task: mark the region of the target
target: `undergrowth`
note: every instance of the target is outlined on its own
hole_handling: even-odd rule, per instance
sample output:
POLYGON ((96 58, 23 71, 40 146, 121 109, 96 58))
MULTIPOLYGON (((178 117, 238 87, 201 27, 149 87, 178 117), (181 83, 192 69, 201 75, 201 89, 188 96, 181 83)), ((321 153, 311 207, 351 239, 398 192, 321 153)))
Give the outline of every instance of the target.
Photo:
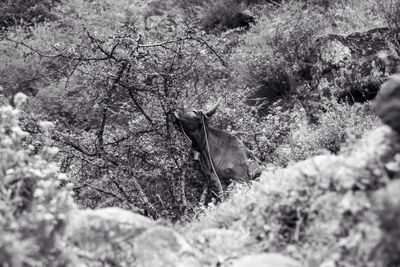
MULTIPOLYGON (((327 155, 310 158, 286 168, 264 173, 259 182, 255 182, 248 192, 239 192, 226 202, 217 207, 211 208, 196 220, 184 228, 196 245, 204 249, 201 237, 210 229, 214 229, 215 239, 224 238, 225 230, 236 236, 236 244, 225 244, 233 250, 230 255, 254 254, 262 251, 278 252, 292 256, 307 266, 384 266, 382 261, 394 263, 398 261, 392 249, 394 229, 390 227, 399 217, 395 211, 398 197, 382 194, 380 198, 374 191, 380 188, 391 187, 390 181, 386 178, 384 164, 398 164, 398 160, 393 162, 393 155, 399 152, 398 136, 386 128, 381 127, 366 136, 345 155, 327 155), (383 195, 395 203, 392 208, 384 205, 380 209, 372 196, 382 200, 383 195), (376 210, 386 211, 390 209, 386 216, 376 210), (380 247, 384 251, 376 252, 380 247), (387 259, 383 255, 392 255, 387 259)), ((209 249, 220 251, 217 246, 209 249)))

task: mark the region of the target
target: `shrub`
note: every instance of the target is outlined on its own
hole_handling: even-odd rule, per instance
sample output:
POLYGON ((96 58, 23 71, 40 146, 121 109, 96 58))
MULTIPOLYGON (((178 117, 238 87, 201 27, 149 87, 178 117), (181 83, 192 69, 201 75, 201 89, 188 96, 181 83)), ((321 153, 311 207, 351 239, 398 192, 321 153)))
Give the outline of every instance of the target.
POLYGON ((7 0, 0 2, 0 28, 5 28, 10 27, 16 25, 31 25, 35 22, 42 22, 48 19, 53 20, 56 18, 54 14, 52 14, 51 9, 56 5, 62 1, 58 0, 7 0))
MULTIPOLYGON (((19 52, 33 53, 29 62, 42 59, 40 54, 55 55, 50 61, 56 66, 51 71, 54 75, 38 75, 37 84, 45 83, 33 99, 29 101, 27 109, 39 117, 57 121, 55 133, 52 137, 60 147, 63 170, 69 171, 69 178, 75 182, 76 201, 84 207, 98 207, 117 206, 134 210, 138 209, 150 216, 177 218, 185 209, 190 211, 200 197, 204 180, 186 164, 188 143, 171 128, 166 119, 166 113, 169 109, 187 104, 195 108, 201 108, 217 99, 217 93, 228 95, 229 89, 225 87, 226 68, 221 63, 219 48, 211 49, 215 45, 206 36, 194 33, 188 36, 185 28, 172 33, 159 31, 157 35, 141 33, 123 23, 124 19, 117 16, 116 11, 109 12, 110 3, 98 6, 93 2, 74 0, 59 10, 59 20, 55 23, 45 23, 32 28, 33 35, 27 36, 19 32, 11 37, 29 46, 17 46, 19 52), (29 47, 41 50, 38 54, 29 47), (172 38, 165 43, 166 38, 172 38)), ((243 98, 239 93, 229 96, 230 105, 236 104, 237 112, 243 111, 243 98)), ((8 49, 14 42, 5 42, 8 49)))
MULTIPOLYGON (((328 126, 313 136, 309 132, 319 127, 295 128, 297 124, 304 122, 304 111, 289 109, 296 104, 304 107, 306 100, 311 103, 307 86, 299 87, 303 83, 298 73, 310 44, 327 22, 317 7, 306 11, 304 17, 301 3, 282 5, 271 17, 265 16, 262 23, 240 37, 235 30, 218 37, 178 25, 176 31, 171 32, 163 28, 157 28, 157 34, 142 31, 135 27, 136 20, 140 20, 140 9, 129 24, 132 13, 127 1, 92 1, 70 0, 56 10, 59 20, 32 26, 29 33, 21 29, 7 34, 8 40, 1 41, 2 60, 13 63, 5 65, 1 79, 8 97, 16 93, 15 84, 27 77, 35 76, 34 87, 40 90, 28 104, 28 109, 42 118, 57 121, 53 138, 60 148, 62 168, 70 173, 69 178, 75 182, 76 201, 84 207, 117 206, 135 210, 139 209, 150 215, 177 218, 183 212, 196 206, 205 180, 188 165, 187 151, 189 144, 170 127, 165 116, 169 109, 186 105, 200 110, 220 97, 225 100, 211 123, 238 136, 265 162, 286 164, 290 160, 298 160, 324 149, 337 150, 343 140, 343 125, 337 125, 336 131, 330 131, 328 126), (274 105, 267 105, 265 111, 246 105, 248 92, 255 89, 268 92, 276 90, 284 100, 274 105), (296 132, 306 131, 302 140, 296 132), (284 153, 282 144, 289 146, 284 153), (286 141, 290 134, 297 136, 286 141)), ((305 113, 315 113, 321 105, 316 97, 305 113)))
POLYGON ((262 98, 266 99, 267 105, 281 98, 283 104, 293 101, 291 97, 296 91, 296 88, 304 82, 299 71, 305 68, 304 62, 306 61, 309 49, 313 46, 313 42, 321 32, 327 28, 328 22, 325 15, 315 8, 304 9, 304 4, 300 2, 284 4, 260 18, 256 26, 251 28, 249 32, 240 37, 239 45, 233 52, 231 59, 234 72, 235 82, 244 87, 250 87, 253 92, 255 98, 262 98))
MULTIPOLYGON (((64 266, 72 259, 63 240, 63 230, 69 211, 73 206, 72 200, 69 189, 59 188, 65 177, 60 173, 55 159, 58 149, 46 145, 37 153, 32 145, 25 144, 29 134, 22 130, 18 123, 20 111, 9 106, 0 106, 0 152, 1 156, 0 165, 0 217, 0 262, 6 266, 35 266, 39 265, 64 266)), ((15 100, 17 107, 21 107, 25 99, 25 95, 17 94, 15 100)), ((50 124, 46 122, 40 122, 44 135, 48 134, 50 124)))
MULTIPOLYGON (((398 227, 394 227, 398 221, 398 186, 387 185, 392 196, 390 198, 393 204, 383 209, 381 213, 375 214, 374 210, 376 206, 370 198, 374 191, 388 184, 386 166, 400 150, 398 139, 387 127, 381 127, 364 136, 359 144, 346 154, 338 156, 332 155, 319 156, 302 161, 285 168, 276 169, 272 172, 264 172, 260 179, 248 191, 237 194, 226 202, 200 216, 199 220, 188 225, 186 231, 193 236, 199 236, 210 228, 221 228, 237 235, 235 239, 238 243, 227 243, 225 249, 235 256, 265 252, 277 252, 290 255, 302 261, 304 266, 386 266, 382 261, 393 264, 398 263, 398 227), (372 258, 371 256, 382 241, 387 253, 381 258, 372 258), (382 237, 381 228, 386 236, 382 237)), ((399 177, 398 158, 391 168, 399 177)), ((217 248, 210 246, 204 249, 212 252, 217 248)), ((382 196, 386 197, 388 192, 384 191, 382 196)))
POLYGON ((198 11, 197 16, 200 22, 201 27, 207 31, 215 31, 217 32, 229 29, 240 27, 249 27, 250 23, 254 23, 254 19, 251 15, 242 13, 246 10, 247 6, 244 2, 236 0, 215 0, 217 1, 208 0, 198 7, 198 11))
MULTIPOLYGON (((256 25, 244 34, 238 37, 237 46, 230 57, 234 71, 233 80, 240 86, 250 88, 253 97, 264 101, 267 106, 278 99, 290 106, 295 98, 306 103, 310 100, 309 96, 313 94, 318 95, 322 94, 319 85, 325 82, 318 76, 312 73, 323 67, 314 62, 314 56, 319 54, 319 47, 315 42, 328 33, 341 34, 385 26, 385 24, 376 7, 375 3, 371 1, 339 1, 327 10, 322 10, 320 6, 302 1, 294 1, 282 4, 277 9, 266 9, 258 20, 256 25)), ((360 73, 351 73, 352 78, 360 73)), ((320 99, 313 98, 312 100, 320 101, 320 99)), ((343 79, 347 78, 343 75, 343 79)))
POLYGON ((375 114, 372 108, 371 103, 350 105, 346 104, 340 104, 333 102, 328 102, 325 106, 326 111, 316 114, 318 120, 318 124, 307 124, 306 115, 304 110, 297 111, 299 115, 295 123, 291 124, 291 129, 288 140, 279 147, 275 153, 276 162, 278 162, 282 165, 286 165, 289 161, 295 161, 304 160, 315 155, 331 153, 336 154, 340 152, 344 152, 352 146, 367 131, 375 128, 381 125, 379 118, 375 114))
POLYGON ((390 27, 397 30, 398 32, 400 29, 400 4, 398 1, 394 0, 386 0, 382 1, 376 1, 376 2, 386 21, 389 26, 390 27))

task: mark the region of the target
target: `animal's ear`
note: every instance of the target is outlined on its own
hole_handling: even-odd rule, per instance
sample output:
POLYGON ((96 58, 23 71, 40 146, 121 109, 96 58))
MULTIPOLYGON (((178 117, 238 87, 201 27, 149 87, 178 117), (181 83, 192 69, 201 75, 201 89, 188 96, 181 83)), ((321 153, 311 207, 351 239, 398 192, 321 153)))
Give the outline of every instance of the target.
POLYGON ((167 120, 172 123, 173 123, 177 120, 176 111, 172 110, 171 110, 166 114, 167 116, 167 120))
POLYGON ((216 111, 218 107, 221 100, 220 97, 217 102, 210 110, 205 113, 206 116, 209 117, 213 115, 216 111))

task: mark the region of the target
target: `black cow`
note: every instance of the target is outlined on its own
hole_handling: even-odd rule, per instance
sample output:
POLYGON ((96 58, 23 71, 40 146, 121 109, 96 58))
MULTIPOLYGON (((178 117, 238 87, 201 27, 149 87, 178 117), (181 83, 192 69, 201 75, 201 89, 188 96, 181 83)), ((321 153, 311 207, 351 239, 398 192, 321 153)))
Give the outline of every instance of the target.
POLYGON ((200 162, 202 170, 216 190, 217 195, 220 196, 224 189, 230 184, 232 180, 247 182, 250 180, 251 176, 249 165, 249 157, 255 158, 251 151, 247 149, 244 145, 238 138, 223 130, 214 128, 208 125, 208 120, 215 112, 218 107, 218 102, 212 109, 207 112, 193 110, 181 109, 173 110, 168 113, 170 119, 179 131, 186 135, 192 142, 192 148, 200 154, 200 162))

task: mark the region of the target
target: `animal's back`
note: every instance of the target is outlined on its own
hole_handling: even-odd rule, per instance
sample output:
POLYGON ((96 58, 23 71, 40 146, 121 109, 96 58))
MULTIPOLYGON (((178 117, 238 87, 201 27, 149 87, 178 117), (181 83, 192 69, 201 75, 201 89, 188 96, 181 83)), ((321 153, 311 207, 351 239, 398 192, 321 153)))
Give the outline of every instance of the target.
POLYGON ((210 128, 208 138, 209 144, 214 166, 219 176, 222 176, 227 179, 242 180, 246 181, 249 180, 249 174, 248 169, 247 156, 245 148, 243 144, 239 139, 232 135, 222 130, 210 128))

